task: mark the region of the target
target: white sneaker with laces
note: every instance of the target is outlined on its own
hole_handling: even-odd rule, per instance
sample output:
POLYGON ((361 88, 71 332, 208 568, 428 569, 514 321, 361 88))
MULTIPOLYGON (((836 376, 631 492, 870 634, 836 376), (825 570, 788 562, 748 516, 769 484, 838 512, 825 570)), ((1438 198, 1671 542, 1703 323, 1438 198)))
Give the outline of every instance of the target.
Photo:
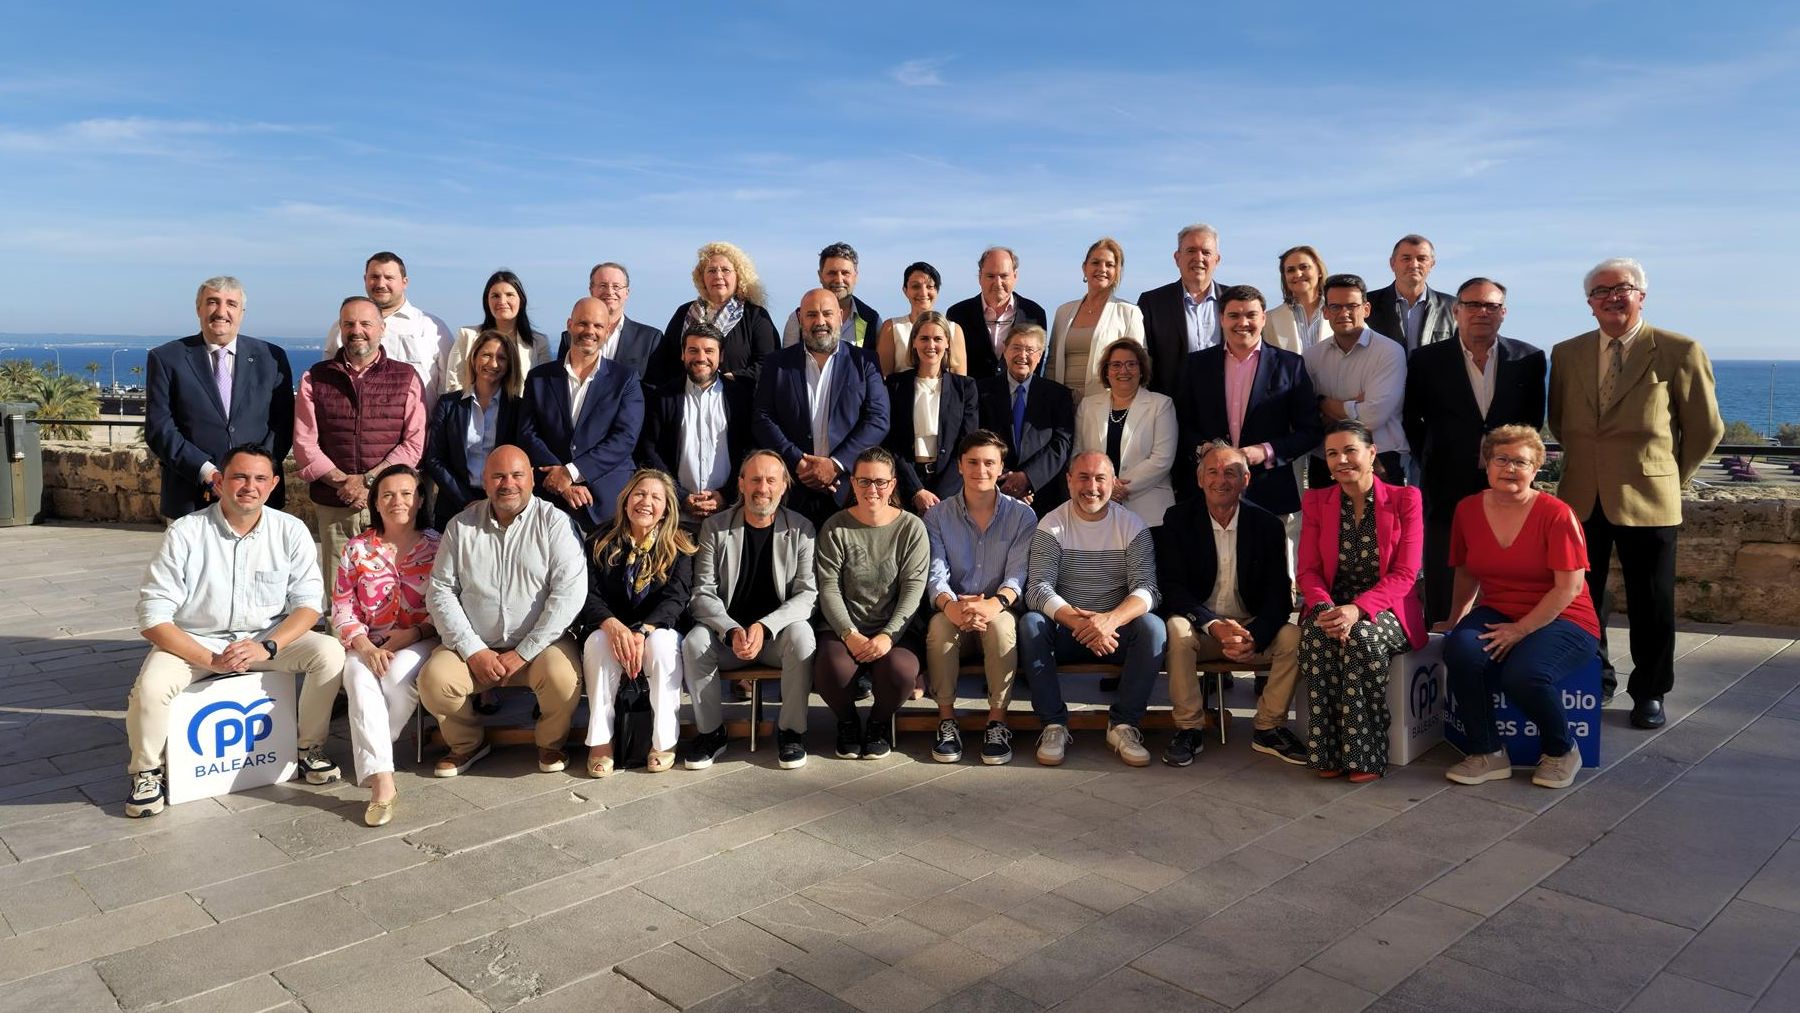
POLYGON ((1141 731, 1135 726, 1127 724, 1109 724, 1106 736, 1108 746, 1114 750, 1127 765, 1138 767, 1149 766, 1151 756, 1143 744, 1141 731))
POLYGON ((1060 765, 1064 762, 1067 747, 1072 740, 1072 736, 1065 724, 1049 724, 1044 727, 1040 735, 1036 755, 1037 761, 1043 765, 1053 766, 1060 765))

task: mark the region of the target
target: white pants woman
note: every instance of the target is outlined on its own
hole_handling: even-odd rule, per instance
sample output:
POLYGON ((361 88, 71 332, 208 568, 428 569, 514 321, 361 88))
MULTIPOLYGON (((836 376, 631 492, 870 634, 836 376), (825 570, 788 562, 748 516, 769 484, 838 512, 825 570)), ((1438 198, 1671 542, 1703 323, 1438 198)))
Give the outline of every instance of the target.
MULTIPOLYGON (((641 669, 648 682, 653 715, 652 749, 666 752, 675 750, 679 734, 679 712, 683 675, 681 663, 681 638, 673 629, 659 628, 646 636, 641 669)), ((582 653, 586 690, 589 701, 589 725, 585 743, 590 746, 610 744, 613 736, 615 699, 622 681, 622 671, 603 630, 596 630, 586 639, 582 653)))
POLYGON ((349 652, 345 664, 343 684, 346 692, 357 782, 358 786, 366 786, 371 775, 395 771, 392 746, 411 719, 418 701, 417 676, 439 641, 434 638, 420 641, 394 652, 384 675, 377 677, 354 652, 349 652))

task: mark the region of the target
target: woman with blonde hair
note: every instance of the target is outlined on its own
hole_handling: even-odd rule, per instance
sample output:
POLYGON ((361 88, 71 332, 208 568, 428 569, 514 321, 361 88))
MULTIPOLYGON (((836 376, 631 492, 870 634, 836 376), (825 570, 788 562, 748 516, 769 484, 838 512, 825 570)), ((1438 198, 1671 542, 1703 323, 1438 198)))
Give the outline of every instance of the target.
POLYGON ((1121 245, 1112 237, 1103 237, 1090 245, 1081 267, 1088 291, 1079 299, 1062 304, 1055 312, 1046 353, 1048 377, 1070 388, 1078 405, 1084 396, 1104 393, 1101 351, 1119 339, 1128 338, 1143 346, 1145 339, 1142 311, 1133 303, 1117 298, 1117 287, 1123 271, 1124 257, 1121 245))
POLYGON ((663 332, 663 338, 647 369, 645 384, 652 387, 682 375, 681 353, 682 339, 690 323, 710 323, 725 335, 718 369, 721 374, 754 384, 762 359, 780 348, 780 335, 765 307, 767 296, 748 254, 729 242, 711 242, 700 247, 691 277, 698 297, 677 308, 663 332))
POLYGON ((678 739, 682 679, 681 638, 692 581, 692 556, 698 546, 679 525, 675 482, 666 472, 645 468, 635 473, 620 492, 612 524, 589 537, 589 594, 576 622, 577 632, 586 631, 582 656, 590 718, 587 736, 589 777, 604 777, 612 772, 614 701, 623 678, 646 675, 653 714, 653 730, 647 768, 654 773, 672 768, 678 739))
POLYGON ((1268 310, 1262 335, 1264 342, 1298 354, 1331 332, 1324 320, 1323 285, 1328 275, 1321 255, 1311 245, 1297 245, 1283 252, 1278 259, 1282 303, 1268 310))

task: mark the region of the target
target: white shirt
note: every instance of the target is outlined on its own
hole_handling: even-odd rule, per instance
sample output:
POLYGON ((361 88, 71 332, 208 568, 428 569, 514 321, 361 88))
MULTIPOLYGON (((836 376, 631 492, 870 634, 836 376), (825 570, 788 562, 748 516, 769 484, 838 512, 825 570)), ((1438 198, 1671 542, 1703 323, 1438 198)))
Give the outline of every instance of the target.
POLYGON ((138 597, 137 618, 140 630, 169 623, 194 636, 235 640, 272 629, 286 614, 298 608, 318 608, 324 596, 317 546, 302 520, 265 506, 255 528, 240 536, 227 523, 217 502, 170 523, 157 553, 148 566, 138 597))
POLYGON ((839 357, 837 351, 826 357, 822 366, 819 362, 818 357, 809 351, 805 356, 805 364, 813 447, 812 453, 818 456, 829 456, 831 452, 828 427, 830 410, 831 372, 839 357))
POLYGON ((620 344, 619 338, 625 318, 622 313, 611 331, 602 338, 599 353, 600 358, 609 361, 616 361, 617 354, 620 344))
POLYGON ((1217 616, 1241 621, 1250 617, 1237 588, 1236 544, 1241 508, 1235 510, 1229 523, 1221 525, 1209 515, 1217 559, 1217 571, 1213 591, 1205 601, 1205 606, 1217 616))
POLYGON ((915 377, 912 416, 914 435, 912 452, 915 460, 936 460, 939 449, 939 424, 942 389, 942 376, 931 378, 915 377))
MULTIPOLYGON (((394 312, 386 316, 381 348, 390 358, 405 362, 418 373, 424 392, 426 413, 429 418, 443 385, 442 376, 450 357, 453 340, 451 331, 442 320, 419 309, 408 301, 404 301, 394 312)), ((328 332, 324 348, 324 359, 332 358, 342 345, 338 325, 334 322, 328 332)))
POLYGON ((726 439, 726 413, 722 382, 716 378, 706 388, 699 388, 689 379, 685 384, 685 398, 682 425, 682 446, 677 478, 683 489, 692 492, 721 490, 728 476, 730 465, 726 439))
POLYGON ((1485 363, 1480 366, 1476 365, 1475 356, 1465 341, 1459 341, 1467 375, 1480 413, 1483 417, 1487 415, 1494 395, 1497 371, 1497 338, 1495 344, 1489 347, 1485 363))
MULTIPOLYGON (((593 368, 584 379, 580 376, 571 363, 570 357, 565 357, 563 364, 565 369, 570 403, 571 427, 578 425, 586 397, 592 382, 602 369, 600 361, 596 361, 593 368)), ((579 469, 570 461, 563 466, 573 480, 579 482, 581 478, 579 469)))
MULTIPOLYGON (((1361 421, 1370 429, 1378 449, 1383 452, 1409 450, 1400 419, 1406 372, 1406 348, 1365 326, 1348 353, 1338 347, 1335 337, 1327 335, 1305 349, 1303 358, 1317 394, 1344 402, 1347 417, 1361 421)), ((1314 448, 1313 456, 1322 457, 1322 449, 1314 448)))

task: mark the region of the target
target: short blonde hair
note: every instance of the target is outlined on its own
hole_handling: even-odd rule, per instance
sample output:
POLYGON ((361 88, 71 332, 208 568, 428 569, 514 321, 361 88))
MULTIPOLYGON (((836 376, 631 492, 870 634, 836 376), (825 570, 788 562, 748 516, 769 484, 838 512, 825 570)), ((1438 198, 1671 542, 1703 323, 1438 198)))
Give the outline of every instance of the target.
POLYGON ((1499 427, 1487 433, 1483 439, 1480 453, 1482 465, 1486 466, 1497 449, 1504 446, 1520 445, 1530 448, 1535 457, 1535 463, 1540 467, 1545 463, 1546 447, 1537 429, 1528 425, 1512 424, 1499 427))
POLYGON ((722 256, 731 263, 737 276, 737 291, 733 294, 745 301, 766 308, 767 299, 766 292, 748 255, 740 248, 728 242, 718 241, 705 244, 698 249, 696 264, 692 273, 692 281, 697 293, 704 295, 703 278, 706 264, 713 256, 722 256))

